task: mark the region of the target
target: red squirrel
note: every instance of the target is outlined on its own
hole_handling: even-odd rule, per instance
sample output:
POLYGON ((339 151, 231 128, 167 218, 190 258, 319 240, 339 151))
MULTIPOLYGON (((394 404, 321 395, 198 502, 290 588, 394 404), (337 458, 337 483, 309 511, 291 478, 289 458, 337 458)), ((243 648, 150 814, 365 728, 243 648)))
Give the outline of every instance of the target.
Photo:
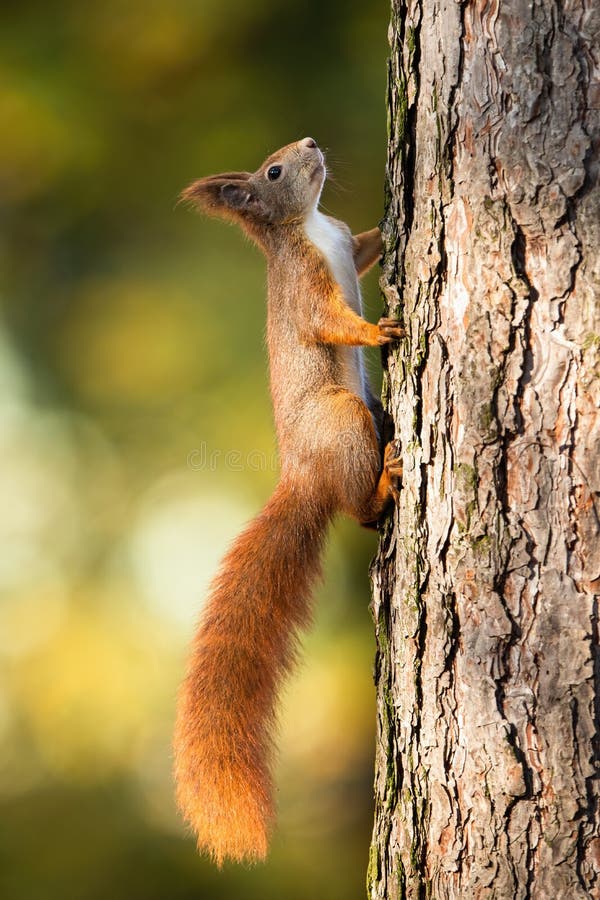
POLYGON ((382 256, 382 238, 378 228, 353 236, 347 225, 320 212, 317 207, 326 177, 325 157, 312 138, 303 138, 271 154, 255 173, 233 172, 203 178, 191 184, 181 196, 206 213, 237 222, 266 255, 268 268, 268 342, 271 389, 281 465, 280 480, 265 507, 234 542, 213 582, 193 644, 187 675, 179 692, 174 744, 177 799, 183 815, 196 832, 199 850, 208 851, 219 866, 226 859, 257 861, 267 856, 269 830, 274 817, 273 783, 271 771, 277 690, 294 661, 299 630, 309 624, 311 587, 320 572, 320 555, 329 521, 341 510, 365 525, 377 521, 391 500, 402 468, 389 443, 382 464, 378 416, 381 407, 368 388, 360 346, 386 345, 405 336, 399 321, 385 317, 374 325, 363 319, 358 278, 382 256))

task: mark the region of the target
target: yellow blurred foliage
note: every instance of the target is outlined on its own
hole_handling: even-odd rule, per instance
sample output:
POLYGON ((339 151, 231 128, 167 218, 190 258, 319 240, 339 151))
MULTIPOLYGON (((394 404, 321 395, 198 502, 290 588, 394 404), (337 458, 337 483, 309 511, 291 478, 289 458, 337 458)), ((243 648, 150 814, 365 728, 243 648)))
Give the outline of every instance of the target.
POLYGON ((159 285, 141 281, 123 280, 93 282, 82 286, 75 300, 75 308, 67 327, 57 337, 60 365, 66 378, 92 401, 110 401, 114 403, 156 403, 169 399, 185 390, 198 377, 215 338, 213 322, 209 321, 201 334, 191 327, 188 320, 185 297, 178 293, 176 284, 159 285))
POLYGON ((6 4, 0 36, 0 191, 2 204, 0 350, 0 741, 0 805, 7 827, 0 843, 0 896, 13 900, 220 900, 237 896, 250 900, 356 900, 361 897, 371 815, 372 651, 366 571, 374 540, 351 524, 334 530, 314 629, 298 671, 290 683, 281 716, 281 820, 268 866, 217 873, 201 862, 173 807, 170 738, 176 691, 196 616, 222 551, 247 518, 257 512, 277 477, 264 343, 265 277, 263 259, 236 231, 195 217, 175 200, 190 180, 222 169, 253 168, 274 148, 309 133, 330 150, 328 162, 349 191, 324 190, 325 208, 361 231, 381 219, 385 139, 384 96, 387 4, 365 4, 357 0, 276 4, 271 0, 137 0, 84 4, 69 0, 34 3, 6 4))
POLYGON ((88 782, 104 779, 112 772, 143 767, 145 748, 158 733, 169 732, 170 714, 180 660, 164 622, 159 623, 146 613, 133 619, 127 605, 130 600, 124 593, 120 599, 126 612, 119 612, 114 588, 108 606, 74 595, 62 625, 32 652, 26 654, 14 665, 11 675, 13 694, 43 767, 49 775, 88 782))
POLYGON ((94 171, 101 163, 104 143, 100 134, 91 132, 85 117, 77 116, 77 110, 60 102, 44 83, 25 75, 22 71, 10 69, 0 63, 0 120, 3 124, 0 146, 0 171, 2 175, 2 190, 4 202, 25 202, 49 187, 61 176, 94 171), (78 125, 74 129, 74 117, 78 125))

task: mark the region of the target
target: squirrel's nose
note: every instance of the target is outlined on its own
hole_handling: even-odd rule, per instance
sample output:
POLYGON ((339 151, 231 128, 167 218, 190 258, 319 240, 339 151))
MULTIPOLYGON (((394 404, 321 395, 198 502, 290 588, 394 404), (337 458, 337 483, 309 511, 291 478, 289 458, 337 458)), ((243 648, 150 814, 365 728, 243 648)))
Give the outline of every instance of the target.
POLYGON ((302 147, 309 149, 313 149, 317 147, 317 143, 314 139, 310 137, 306 137, 299 142, 302 147))

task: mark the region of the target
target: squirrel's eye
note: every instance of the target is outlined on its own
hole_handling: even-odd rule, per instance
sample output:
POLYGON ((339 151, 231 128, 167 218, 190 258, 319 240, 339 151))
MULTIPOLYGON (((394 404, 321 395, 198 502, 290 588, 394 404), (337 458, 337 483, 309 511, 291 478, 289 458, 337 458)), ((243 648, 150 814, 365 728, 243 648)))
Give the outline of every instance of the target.
POLYGON ((270 181, 275 181, 280 177, 282 170, 281 166, 276 165, 270 167, 267 172, 267 176, 270 181))

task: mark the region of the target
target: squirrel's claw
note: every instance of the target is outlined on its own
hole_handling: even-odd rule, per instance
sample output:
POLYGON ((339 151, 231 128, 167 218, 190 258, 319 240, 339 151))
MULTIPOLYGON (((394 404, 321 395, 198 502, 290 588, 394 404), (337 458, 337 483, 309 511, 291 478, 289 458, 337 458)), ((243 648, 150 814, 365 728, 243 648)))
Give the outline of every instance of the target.
POLYGON ((384 469, 387 473, 390 479, 390 490, 395 502, 398 503, 400 495, 399 490, 402 484, 403 468, 402 456, 398 454, 396 442, 391 440, 385 447, 384 456, 384 469))
POLYGON ((405 337, 406 333, 404 328, 401 324, 399 320, 393 318, 381 317, 377 324, 379 329, 378 342, 381 346, 401 339, 405 337))

